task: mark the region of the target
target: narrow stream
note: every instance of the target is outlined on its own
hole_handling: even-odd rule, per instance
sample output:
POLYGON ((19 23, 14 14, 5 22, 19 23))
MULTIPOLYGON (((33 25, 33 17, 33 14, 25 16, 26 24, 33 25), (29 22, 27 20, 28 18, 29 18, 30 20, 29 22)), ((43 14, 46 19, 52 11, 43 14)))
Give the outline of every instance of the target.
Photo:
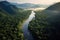
POLYGON ((35 18, 35 14, 33 10, 30 15, 26 21, 25 21, 23 25, 23 30, 22 28, 25 40, 33 40, 33 36, 32 35, 28 29, 28 25, 30 21, 34 18, 35 18))

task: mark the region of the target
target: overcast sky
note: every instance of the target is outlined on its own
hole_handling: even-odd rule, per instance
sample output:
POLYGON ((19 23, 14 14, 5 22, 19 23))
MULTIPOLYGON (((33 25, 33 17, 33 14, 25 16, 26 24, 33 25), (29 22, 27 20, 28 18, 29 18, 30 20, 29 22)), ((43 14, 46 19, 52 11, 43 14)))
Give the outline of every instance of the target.
MULTIPOLYGON (((60 0, 7 0, 10 2, 22 3, 29 3, 40 4, 52 4, 58 2, 60 2, 60 0)), ((1 1, 3 0, 0 0, 1 1)))

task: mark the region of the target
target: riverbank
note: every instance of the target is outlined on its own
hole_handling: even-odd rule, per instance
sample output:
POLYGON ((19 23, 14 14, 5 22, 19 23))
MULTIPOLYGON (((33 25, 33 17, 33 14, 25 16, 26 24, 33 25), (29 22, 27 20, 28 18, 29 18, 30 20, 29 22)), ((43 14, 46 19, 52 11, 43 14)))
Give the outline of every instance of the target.
POLYGON ((24 36, 24 39, 27 40, 33 40, 34 39, 32 35, 28 29, 28 25, 31 20, 35 17, 35 14, 33 10, 27 19, 23 24, 23 28, 22 28, 24 36))

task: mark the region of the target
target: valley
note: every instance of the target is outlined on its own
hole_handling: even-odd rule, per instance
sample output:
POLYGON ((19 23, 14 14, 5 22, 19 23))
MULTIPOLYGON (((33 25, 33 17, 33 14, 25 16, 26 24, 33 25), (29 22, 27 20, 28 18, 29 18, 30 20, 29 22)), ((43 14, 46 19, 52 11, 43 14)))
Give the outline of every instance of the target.
POLYGON ((14 2, 14 4, 7 1, 1 1, 0 4, 0 40, 60 40, 60 2, 54 4, 48 7, 47 8, 45 4, 42 8, 40 5, 33 4, 27 3, 26 3, 22 5, 23 4, 15 4, 14 2), (25 4, 25 8, 24 6, 25 4))

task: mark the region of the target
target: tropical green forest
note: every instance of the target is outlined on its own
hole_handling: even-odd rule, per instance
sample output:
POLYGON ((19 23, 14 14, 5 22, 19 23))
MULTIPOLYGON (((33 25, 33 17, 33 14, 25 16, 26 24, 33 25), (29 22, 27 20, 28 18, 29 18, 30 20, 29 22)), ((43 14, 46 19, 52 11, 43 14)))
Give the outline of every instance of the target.
POLYGON ((11 3, 7 1, 0 1, 0 40, 60 40, 60 2, 56 3, 52 5, 51 5, 43 10, 31 10, 29 9, 30 7, 35 9, 37 6, 39 8, 41 6, 39 6, 35 4, 36 5, 32 4, 29 5, 31 6, 27 5, 29 3, 25 3, 27 4, 24 6, 28 6, 26 7, 24 7, 23 3, 21 6, 19 3, 18 7, 16 6, 17 4, 15 6, 15 3, 11 3), (21 7, 23 8, 18 8, 21 7), (35 5, 33 6, 31 5, 35 5))

